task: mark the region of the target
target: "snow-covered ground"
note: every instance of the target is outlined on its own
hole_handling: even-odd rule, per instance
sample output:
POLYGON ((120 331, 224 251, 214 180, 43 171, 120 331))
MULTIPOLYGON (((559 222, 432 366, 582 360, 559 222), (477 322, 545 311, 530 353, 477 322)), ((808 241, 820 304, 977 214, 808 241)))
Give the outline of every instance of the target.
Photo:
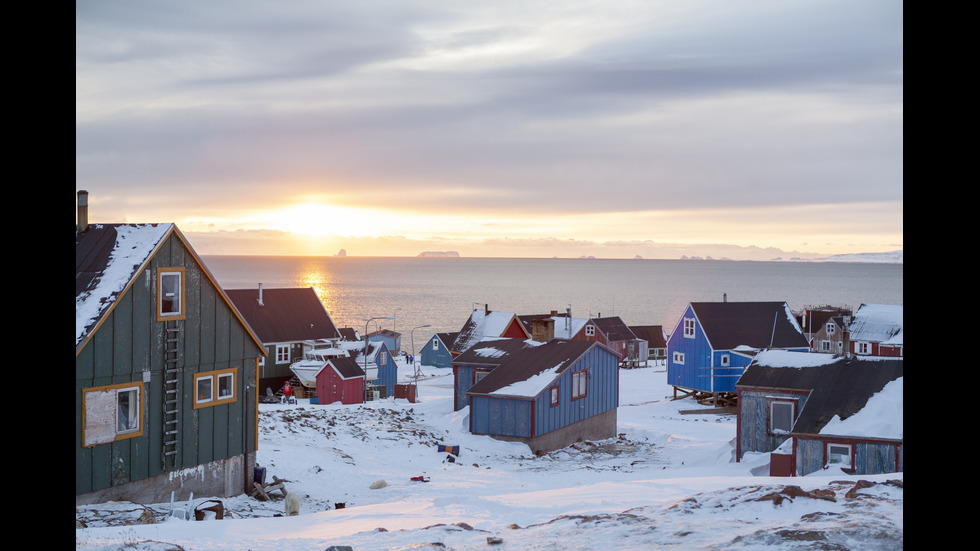
MULTIPOLYGON (((834 549, 894 549, 903 547, 903 473, 855 478, 839 471, 798 478, 754 477, 753 472, 768 473, 767 455, 755 454, 734 462, 735 416, 680 413, 702 407, 689 399, 674 401, 662 366, 620 371, 619 438, 598 442, 585 442, 536 458, 526 446, 468 434, 467 411, 453 412, 451 371, 423 367, 417 403, 390 399, 359 405, 260 405, 260 465, 302 497, 300 516, 283 516, 283 500, 261 501, 250 497, 218 498, 195 495, 194 503, 219 498, 226 512, 223 520, 186 521, 167 518, 171 504, 112 503, 76 508, 76 517, 88 527, 76 529, 76 550, 160 549, 262 551, 324 550, 332 546, 349 546, 356 551, 390 549, 650 549, 670 546, 699 549, 811 548, 834 549), (439 445, 460 446, 459 457, 439 451, 439 445), (160 522, 155 524, 137 523, 147 510, 160 522)), ((407 381, 413 370, 402 364, 399 379, 407 381)))

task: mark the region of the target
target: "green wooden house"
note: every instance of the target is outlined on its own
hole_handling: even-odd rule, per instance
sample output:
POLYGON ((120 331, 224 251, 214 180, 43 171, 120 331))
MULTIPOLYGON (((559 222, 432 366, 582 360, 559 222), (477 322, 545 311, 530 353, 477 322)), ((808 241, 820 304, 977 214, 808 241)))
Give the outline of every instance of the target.
POLYGON ((191 492, 198 496, 231 497, 251 490, 257 445, 257 383, 259 358, 265 356, 264 347, 174 224, 110 224, 88 225, 81 206, 76 234, 76 504, 126 500, 141 503, 165 503, 175 489, 177 500, 187 500, 191 492))

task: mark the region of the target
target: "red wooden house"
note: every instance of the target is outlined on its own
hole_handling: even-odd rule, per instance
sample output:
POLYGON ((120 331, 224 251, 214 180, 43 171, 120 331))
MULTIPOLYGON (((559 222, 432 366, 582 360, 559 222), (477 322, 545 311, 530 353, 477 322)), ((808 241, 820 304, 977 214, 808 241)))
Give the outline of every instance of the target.
POLYGON ((316 377, 316 389, 319 403, 324 404, 339 402, 343 404, 357 404, 365 402, 365 372, 355 360, 349 357, 338 357, 328 360, 316 377))

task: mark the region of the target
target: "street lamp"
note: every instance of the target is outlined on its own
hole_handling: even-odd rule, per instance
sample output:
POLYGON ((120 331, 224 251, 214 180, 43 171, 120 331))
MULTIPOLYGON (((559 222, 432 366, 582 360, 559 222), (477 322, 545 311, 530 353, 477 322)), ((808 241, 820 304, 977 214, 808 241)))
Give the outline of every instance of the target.
MULTIPOLYGON (((392 317, 373 317, 366 320, 364 336, 364 361, 365 365, 364 367, 365 375, 367 374, 368 352, 368 326, 371 321, 382 319, 395 319, 392 317)), ((365 394, 367 391, 367 386, 365 383, 365 394)))
POLYGON ((415 360, 416 350, 414 344, 414 331, 419 328, 424 328, 431 327, 431 324, 426 324, 415 327, 411 331, 411 340, 414 375, 415 379, 415 385, 416 399, 418 398, 417 383, 419 372, 419 368, 415 366, 415 360))

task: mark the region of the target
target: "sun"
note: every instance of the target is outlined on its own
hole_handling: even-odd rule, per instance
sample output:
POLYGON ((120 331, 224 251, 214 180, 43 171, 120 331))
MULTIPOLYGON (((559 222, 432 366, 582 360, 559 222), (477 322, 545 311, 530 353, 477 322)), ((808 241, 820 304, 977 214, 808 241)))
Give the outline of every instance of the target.
POLYGON ((279 229, 304 236, 318 237, 331 234, 342 235, 365 235, 365 225, 364 216, 358 213, 356 209, 326 205, 319 203, 308 203, 282 209, 277 216, 279 220, 277 225, 279 229))

